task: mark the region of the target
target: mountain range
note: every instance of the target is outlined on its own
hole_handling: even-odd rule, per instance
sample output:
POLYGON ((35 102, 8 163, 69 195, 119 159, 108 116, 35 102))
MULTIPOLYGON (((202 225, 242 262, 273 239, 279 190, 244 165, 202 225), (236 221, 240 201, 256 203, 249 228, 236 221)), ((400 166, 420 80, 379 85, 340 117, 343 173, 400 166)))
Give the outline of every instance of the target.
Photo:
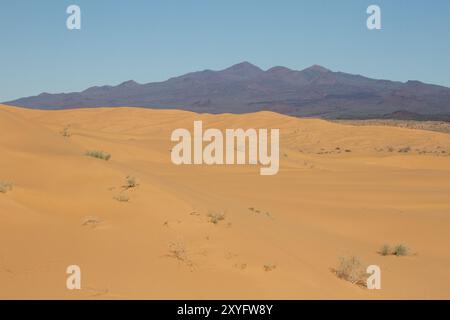
POLYGON ((141 84, 131 80, 116 86, 95 86, 80 92, 52 94, 44 93, 37 96, 23 98, 5 103, 9 105, 39 109, 59 109, 95 107, 128 106, 151 108, 178 109, 211 113, 243 113, 267 110, 294 116, 310 117, 363 119, 372 118, 382 118, 450 121, 450 88, 416 81, 403 82, 372 79, 364 76, 332 71, 319 65, 315 65, 300 71, 278 66, 264 70, 246 61, 219 71, 207 70, 190 73, 161 82, 141 84))

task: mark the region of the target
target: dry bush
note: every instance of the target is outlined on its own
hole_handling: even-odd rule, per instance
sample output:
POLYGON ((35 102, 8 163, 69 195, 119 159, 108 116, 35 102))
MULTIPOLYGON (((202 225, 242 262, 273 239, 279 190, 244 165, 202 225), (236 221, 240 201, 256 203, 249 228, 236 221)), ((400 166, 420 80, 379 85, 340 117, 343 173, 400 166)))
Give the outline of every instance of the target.
POLYGON ((12 190, 12 183, 5 181, 0 181, 0 193, 7 193, 7 192, 12 190))
POLYGON ((86 152, 85 155, 88 156, 100 159, 107 161, 111 158, 111 155, 108 153, 102 151, 94 150, 90 150, 86 152))
POLYGON ((132 176, 127 176, 126 179, 126 183, 123 187, 123 188, 128 189, 134 188, 138 186, 138 184, 136 178, 132 176))
POLYGON ((269 265, 264 265, 263 267, 265 272, 269 272, 275 270, 277 266, 276 265, 268 264, 269 265))
POLYGON ((350 282, 353 284, 363 285, 364 287, 367 276, 366 269, 359 259, 353 255, 349 257, 341 257, 339 260, 339 266, 334 270, 337 276, 340 278, 350 282))
POLYGON ((384 256, 391 255, 392 253, 390 246, 387 244, 386 244, 382 246, 379 252, 380 254, 384 256))
POLYGON ((169 257, 170 257, 174 258, 183 263, 191 267, 193 267, 193 262, 189 259, 188 255, 187 250, 184 244, 179 242, 173 242, 169 244, 169 257))
POLYGON ((221 221, 225 220, 226 216, 227 215, 223 212, 213 212, 208 214, 208 217, 211 223, 216 224, 217 224, 221 221))
POLYGON ((395 246, 393 252, 394 255, 399 256, 405 256, 409 255, 409 248, 406 246, 402 244, 398 244, 400 245, 395 246))
POLYGON ((382 256, 394 255, 398 257, 402 256, 406 256, 409 255, 410 251, 410 250, 407 246, 403 244, 399 244, 395 246, 392 249, 389 245, 385 244, 386 245, 383 245, 379 252, 382 256))
POLYGON ((70 128, 70 126, 67 126, 63 128, 61 132, 60 132, 62 136, 67 138, 71 136, 71 134, 69 130, 70 128))
POLYGON ((411 151, 411 148, 408 146, 406 147, 401 148, 397 151, 400 153, 407 153, 411 151))

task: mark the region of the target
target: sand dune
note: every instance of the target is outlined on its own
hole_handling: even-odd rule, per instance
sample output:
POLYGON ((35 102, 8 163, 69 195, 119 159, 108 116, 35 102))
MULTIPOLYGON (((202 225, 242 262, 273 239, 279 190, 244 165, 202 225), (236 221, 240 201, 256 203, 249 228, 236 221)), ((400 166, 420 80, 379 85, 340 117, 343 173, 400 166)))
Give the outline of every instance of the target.
POLYGON ((385 126, 353 126, 312 119, 299 119, 268 112, 239 115, 212 115, 173 110, 156 110, 129 108, 112 108, 42 111, 0 106, 0 181, 12 182, 12 190, 0 194, 0 298, 114 299, 118 298, 163 299, 267 298, 272 299, 345 299, 450 298, 450 136, 444 133, 385 126), (259 176, 259 166, 174 166, 170 160, 170 132, 179 127, 191 129, 194 120, 202 120, 205 127, 224 128, 280 128, 280 172, 274 176, 259 176), (356 255, 365 263, 379 265, 382 270, 382 290, 367 290, 336 277, 331 269, 337 266, 340 256, 356 255), (65 286, 67 265, 78 264, 82 270, 82 290, 68 291, 65 286), (377 252, 384 243, 404 243, 412 249, 407 257, 382 256, 377 252), (111 154, 111 160, 105 161, 85 156, 86 150, 100 150, 111 154), (225 219, 216 224, 210 223, 210 213, 225 213, 225 219), (127 175, 136 178, 139 186, 123 189, 127 175), (129 201, 118 201, 117 196, 122 196, 129 201), (171 251, 178 250, 178 260, 171 251))

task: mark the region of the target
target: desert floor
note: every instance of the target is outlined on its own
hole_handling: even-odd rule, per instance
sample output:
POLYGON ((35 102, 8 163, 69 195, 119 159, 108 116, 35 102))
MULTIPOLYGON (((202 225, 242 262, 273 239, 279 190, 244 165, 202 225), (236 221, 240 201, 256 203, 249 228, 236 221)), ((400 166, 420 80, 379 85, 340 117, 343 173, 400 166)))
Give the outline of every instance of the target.
POLYGON ((39 111, 0 106, 0 181, 12 182, 12 189, 0 194, 0 298, 60 299, 228 299, 383 299, 450 298, 450 134, 385 126, 355 126, 314 119, 298 119, 267 112, 242 115, 209 115, 179 111, 120 108, 81 109, 62 111, 39 111), (192 130, 193 120, 202 120, 205 127, 224 128, 280 128, 280 172, 274 176, 259 176, 259 166, 175 166, 170 160, 170 134, 176 127, 192 130), (334 272, 340 257, 357 256, 366 265, 380 265, 382 272, 382 290, 369 290, 338 278, 334 272), (66 290, 66 268, 74 263, 82 269, 82 290, 66 290), (383 244, 395 245, 401 242, 412 250, 407 257, 383 256, 377 252, 383 244), (113 156, 107 161, 86 156, 86 150, 101 150, 113 156), (138 186, 127 189, 123 188, 127 176, 136 177, 138 186), (214 224, 208 214, 225 213, 225 219, 214 224))

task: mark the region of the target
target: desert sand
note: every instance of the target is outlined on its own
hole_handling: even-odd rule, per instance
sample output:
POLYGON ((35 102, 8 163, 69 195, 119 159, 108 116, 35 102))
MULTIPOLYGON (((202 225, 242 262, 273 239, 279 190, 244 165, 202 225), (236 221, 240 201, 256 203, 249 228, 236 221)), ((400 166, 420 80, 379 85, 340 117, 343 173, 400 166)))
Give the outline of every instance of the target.
POLYGON ((0 106, 0 181, 11 181, 12 189, 0 194, 0 299, 360 299, 450 299, 450 134, 385 126, 355 126, 314 119, 298 119, 267 112, 238 115, 212 115, 173 110, 158 110, 131 108, 78 109, 61 111, 42 111, 0 106), (224 128, 280 128, 280 172, 274 176, 260 176, 258 166, 176 166, 170 162, 170 133, 177 128, 192 128, 193 120, 202 120, 205 127, 224 128), (338 278, 333 271, 341 257, 354 255, 367 265, 380 265, 382 272, 382 290, 369 290, 338 278), (66 267, 75 264, 82 269, 82 290, 66 290, 66 267), (412 250, 408 257, 382 256, 377 252, 384 243, 392 244, 403 243, 412 250), (101 150, 112 155, 108 161, 85 156, 87 150, 101 150), (134 176, 138 185, 125 189, 126 176, 134 176), (211 222, 210 214, 224 214, 224 219, 215 224, 211 222))

